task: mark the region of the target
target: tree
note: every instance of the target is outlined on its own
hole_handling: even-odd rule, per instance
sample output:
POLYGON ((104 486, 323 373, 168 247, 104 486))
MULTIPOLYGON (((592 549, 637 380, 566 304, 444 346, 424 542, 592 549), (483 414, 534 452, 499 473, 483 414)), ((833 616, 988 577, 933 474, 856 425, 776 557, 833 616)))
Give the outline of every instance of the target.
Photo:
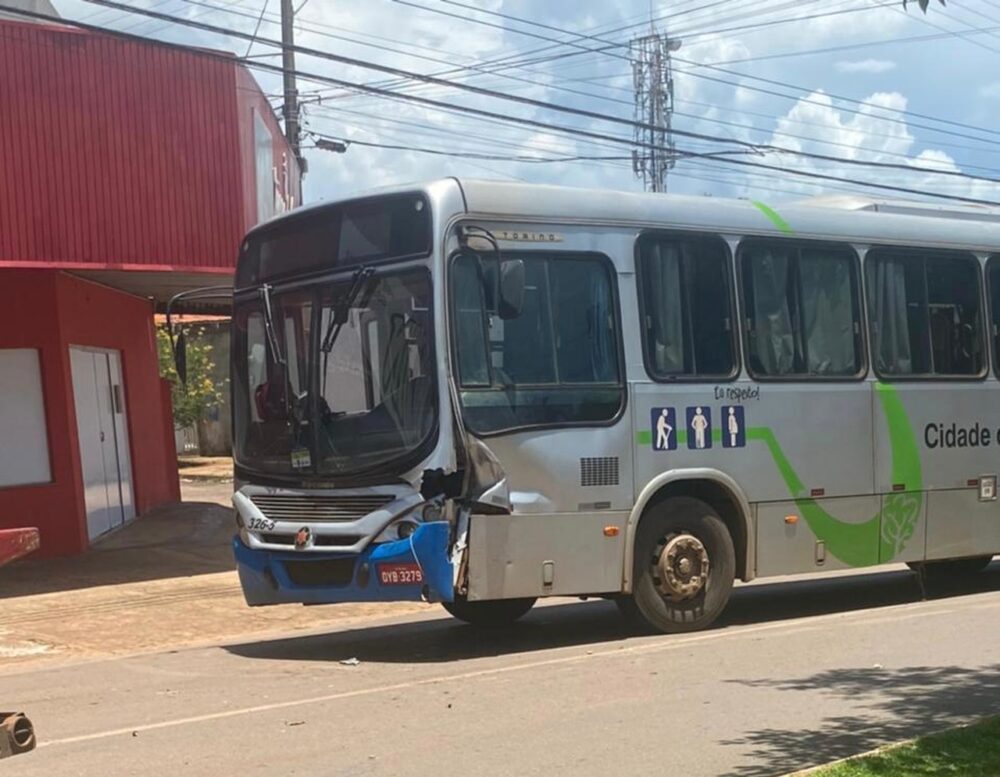
MULTIPOLYGON (((926 13, 930 2, 930 0, 916 0, 922 12, 926 13)), ((904 9, 906 9, 908 5, 908 0, 903 0, 904 9)), ((942 6, 945 6, 946 4, 945 0, 938 0, 942 6)))
POLYGON ((182 384, 176 371, 168 333, 165 327, 158 327, 156 331, 161 376, 170 381, 175 425, 182 429, 194 425, 205 416, 208 410, 222 401, 222 385, 213 379, 212 372, 215 366, 212 360, 212 346, 203 338, 204 328, 189 329, 186 349, 187 355, 187 384, 182 384))

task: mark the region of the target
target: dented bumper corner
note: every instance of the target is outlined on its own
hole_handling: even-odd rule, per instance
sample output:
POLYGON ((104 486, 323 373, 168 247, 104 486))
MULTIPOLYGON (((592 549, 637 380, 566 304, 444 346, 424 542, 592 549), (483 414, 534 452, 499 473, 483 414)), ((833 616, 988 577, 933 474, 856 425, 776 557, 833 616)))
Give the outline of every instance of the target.
POLYGON ((448 551, 450 527, 446 521, 423 523, 406 539, 372 545, 359 554, 259 550, 247 547, 238 536, 233 538, 233 548, 242 589, 248 605, 255 606, 286 603, 325 604, 345 602, 396 601, 452 601, 454 597, 453 570, 448 551))

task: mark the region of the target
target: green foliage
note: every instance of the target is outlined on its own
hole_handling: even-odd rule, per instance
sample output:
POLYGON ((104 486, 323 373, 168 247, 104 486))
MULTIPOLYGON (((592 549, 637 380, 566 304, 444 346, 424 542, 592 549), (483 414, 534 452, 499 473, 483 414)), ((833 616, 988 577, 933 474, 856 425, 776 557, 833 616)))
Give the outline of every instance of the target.
POLYGON ((192 426, 205 416, 207 411, 222 401, 222 384, 213 379, 212 372, 215 366, 212 360, 212 347, 203 336, 204 329, 196 327, 187 330, 187 385, 181 383, 175 367, 169 337, 165 327, 158 327, 156 332, 161 376, 170 381, 175 425, 181 428, 192 426))
MULTIPOLYGON (((922 12, 926 13, 930 0, 916 0, 922 12)), ((904 9, 907 8, 908 0, 903 0, 904 9)), ((945 0, 938 0, 943 7, 946 3, 945 0)))
POLYGON ((818 771, 814 777, 936 777, 952 775, 956 777, 993 777, 1000 774, 1000 717, 993 717, 974 725, 920 738, 913 743, 885 749, 875 754, 844 762, 818 771))

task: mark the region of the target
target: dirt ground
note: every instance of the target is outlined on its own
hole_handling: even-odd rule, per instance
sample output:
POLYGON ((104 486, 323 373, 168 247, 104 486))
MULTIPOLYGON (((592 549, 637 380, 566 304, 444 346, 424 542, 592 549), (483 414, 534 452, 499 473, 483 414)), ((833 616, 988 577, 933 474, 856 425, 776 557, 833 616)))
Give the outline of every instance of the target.
POLYGON ((248 638, 297 630, 338 629, 362 619, 411 612, 436 612, 436 607, 420 603, 364 604, 310 607, 295 605, 249 608, 242 599, 230 546, 235 524, 229 502, 233 485, 208 479, 193 480, 182 475, 183 502, 159 507, 98 542, 88 554, 73 558, 18 562, 0 569, 0 672, 34 663, 99 657, 248 638))

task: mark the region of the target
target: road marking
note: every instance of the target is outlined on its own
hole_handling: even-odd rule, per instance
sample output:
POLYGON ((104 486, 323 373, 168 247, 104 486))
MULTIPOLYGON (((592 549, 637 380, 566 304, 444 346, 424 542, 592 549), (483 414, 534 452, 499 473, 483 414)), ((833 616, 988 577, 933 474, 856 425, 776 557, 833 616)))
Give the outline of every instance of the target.
MULTIPOLYGON (((782 629, 792 633, 814 630, 821 624, 834 620, 876 622, 905 620, 955 612, 953 600, 938 600, 920 603, 926 607, 914 612, 912 602, 877 609, 882 617, 865 619, 872 611, 835 613, 743 627, 717 632, 708 631, 685 637, 664 637, 665 641, 597 650, 571 655, 450 675, 443 675, 405 682, 258 705, 128 727, 40 742, 38 748, 74 744, 201 723, 334 701, 393 692, 431 685, 469 680, 509 673, 602 658, 674 650, 707 641, 736 638, 782 629), (898 610, 911 609, 900 617, 898 610)), ((993 601, 977 602, 963 608, 963 612, 999 607, 999 598, 993 601)), ((974 596, 994 597, 993 592, 974 596)))

